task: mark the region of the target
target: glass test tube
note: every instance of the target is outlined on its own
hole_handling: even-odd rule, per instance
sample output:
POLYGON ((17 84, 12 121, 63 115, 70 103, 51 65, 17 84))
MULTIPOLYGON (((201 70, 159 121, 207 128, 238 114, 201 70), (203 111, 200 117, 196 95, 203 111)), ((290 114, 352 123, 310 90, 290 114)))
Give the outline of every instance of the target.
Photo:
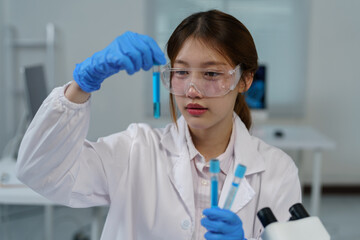
POLYGON ((153 69, 153 115, 156 119, 160 118, 160 65, 154 65, 152 69, 153 69))
POLYGON ((239 163, 236 169, 234 179, 232 183, 231 187, 228 193, 223 209, 228 209, 229 211, 231 207, 237 192, 242 178, 243 178, 246 170, 246 167, 240 164, 239 163))
POLYGON ((215 159, 211 159, 210 162, 210 168, 211 192, 211 207, 217 207, 218 205, 218 175, 220 171, 220 165, 219 160, 215 159))

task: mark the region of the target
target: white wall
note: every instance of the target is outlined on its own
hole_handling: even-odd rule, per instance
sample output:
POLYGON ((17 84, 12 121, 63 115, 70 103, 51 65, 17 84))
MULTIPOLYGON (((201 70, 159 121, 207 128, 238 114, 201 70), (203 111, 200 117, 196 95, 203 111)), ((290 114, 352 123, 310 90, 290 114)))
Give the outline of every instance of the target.
POLYGON ((308 61, 308 75, 306 95, 306 122, 313 125, 335 141, 337 145, 336 150, 325 153, 323 165, 323 181, 327 184, 360 184, 360 178, 360 109, 360 77, 359 73, 360 39, 360 1, 354 0, 312 0, 309 40, 308 61))

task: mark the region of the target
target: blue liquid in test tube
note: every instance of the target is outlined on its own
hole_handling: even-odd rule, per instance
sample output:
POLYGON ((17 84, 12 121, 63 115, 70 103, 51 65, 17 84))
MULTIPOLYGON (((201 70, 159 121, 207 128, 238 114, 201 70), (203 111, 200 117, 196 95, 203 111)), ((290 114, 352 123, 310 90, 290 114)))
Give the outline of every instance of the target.
POLYGON ((246 167, 240 164, 239 163, 236 169, 234 179, 226 199, 225 202, 223 209, 227 209, 230 210, 235 197, 239 187, 241 180, 244 176, 246 169, 246 167))
POLYGON ((154 65, 153 68, 153 115, 156 119, 160 118, 160 66, 158 65, 154 65))
POLYGON ((210 162, 210 168, 211 192, 211 207, 217 207, 218 205, 218 175, 220 171, 220 165, 219 160, 215 159, 211 159, 210 162))

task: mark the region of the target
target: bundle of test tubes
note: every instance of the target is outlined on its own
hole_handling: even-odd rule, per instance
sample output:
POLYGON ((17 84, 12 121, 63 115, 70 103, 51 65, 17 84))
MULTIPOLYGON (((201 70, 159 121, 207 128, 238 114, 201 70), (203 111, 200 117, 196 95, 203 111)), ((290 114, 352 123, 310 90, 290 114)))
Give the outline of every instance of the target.
MULTIPOLYGON (((244 165, 238 164, 235 173, 233 181, 231 187, 229 191, 223 208, 225 209, 229 209, 230 210, 235 197, 241 182, 241 180, 244 176, 246 171, 246 167, 244 165)), ((218 205, 218 175, 220 171, 220 165, 219 160, 215 159, 211 159, 210 161, 211 185, 211 207, 217 207, 218 205)))

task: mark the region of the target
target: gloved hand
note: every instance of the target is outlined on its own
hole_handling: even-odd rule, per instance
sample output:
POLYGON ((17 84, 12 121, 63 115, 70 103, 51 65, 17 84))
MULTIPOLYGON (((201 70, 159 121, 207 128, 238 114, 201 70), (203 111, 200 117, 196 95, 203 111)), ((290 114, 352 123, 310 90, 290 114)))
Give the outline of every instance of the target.
POLYGON ((223 209, 217 207, 215 208, 209 208, 204 210, 203 213, 206 217, 201 219, 201 224, 209 231, 203 236, 208 240, 246 240, 244 236, 244 232, 241 219, 233 212, 229 210, 223 209))
POLYGON ((83 91, 87 92, 91 92, 99 89, 104 79, 120 71, 125 69, 128 74, 133 74, 141 69, 148 70, 155 64, 165 64, 166 60, 164 54, 156 43, 151 37, 128 31, 118 37, 104 49, 96 53, 91 57, 81 63, 76 65, 73 75, 74 79, 83 91))

